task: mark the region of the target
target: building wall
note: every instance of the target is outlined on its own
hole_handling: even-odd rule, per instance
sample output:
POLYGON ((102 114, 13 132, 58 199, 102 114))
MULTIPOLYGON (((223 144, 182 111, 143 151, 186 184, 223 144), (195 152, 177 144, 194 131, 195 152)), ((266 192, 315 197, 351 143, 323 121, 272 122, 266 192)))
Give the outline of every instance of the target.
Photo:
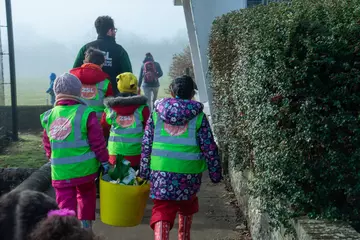
MULTIPOLYGON (((205 89, 205 84, 203 80, 204 78, 204 74, 201 61, 200 54, 197 42, 197 37, 194 22, 193 14, 190 0, 183 0, 183 3, 182 1, 185 16, 188 34, 189 40, 192 59, 192 60, 194 67, 194 73, 196 82, 199 89, 205 89)), ((207 96, 206 91, 199 91, 197 95, 195 97, 196 99, 202 101, 202 102, 207 101, 207 96)))
POLYGON ((208 76, 208 47, 209 37, 214 19, 231 11, 254 6, 260 4, 267 4, 270 2, 277 2, 282 0, 174 0, 174 4, 177 6, 183 5, 187 27, 194 69, 195 78, 199 89, 199 93, 196 97, 198 100, 204 103, 209 102, 210 112, 211 112, 212 95, 209 82, 210 82, 210 76, 208 76))
MULTIPOLYGON (((231 11, 247 7, 247 0, 183 0, 183 4, 188 31, 194 66, 195 75, 199 90, 199 100, 204 103, 212 100, 212 96, 209 84, 209 78, 207 77, 208 67, 208 43, 212 25, 215 18, 231 11)), ((210 111, 211 109, 211 103, 210 105, 210 111)))

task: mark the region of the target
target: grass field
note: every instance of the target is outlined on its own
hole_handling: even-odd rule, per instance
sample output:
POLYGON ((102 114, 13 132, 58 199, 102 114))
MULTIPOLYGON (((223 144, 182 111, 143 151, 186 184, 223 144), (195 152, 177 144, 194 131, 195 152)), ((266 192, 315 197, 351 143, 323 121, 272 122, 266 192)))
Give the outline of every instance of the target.
MULTIPOLYGON (((17 99, 18 105, 44 105, 49 104, 50 100, 49 95, 45 93, 48 88, 49 81, 46 79, 21 79, 17 81, 17 99)), ((158 98, 162 98, 168 96, 167 91, 169 85, 171 81, 169 77, 163 77, 160 81, 161 85, 158 98)), ((5 93, 6 105, 11 105, 10 85, 5 85, 5 93)))
POLYGON ((38 168, 47 162, 47 160, 44 152, 40 135, 22 134, 21 133, 19 142, 12 143, 3 151, 5 152, 0 153, 0 168, 14 167, 29 168, 38 168))
MULTIPOLYGON (((48 84, 49 84, 47 80, 31 79, 19 79, 21 80, 17 80, 17 99, 18 105, 45 105, 47 102, 47 98, 49 95, 45 93, 48 88, 48 84)), ((5 85, 5 101, 6 105, 10 105, 11 103, 10 85, 5 85)))

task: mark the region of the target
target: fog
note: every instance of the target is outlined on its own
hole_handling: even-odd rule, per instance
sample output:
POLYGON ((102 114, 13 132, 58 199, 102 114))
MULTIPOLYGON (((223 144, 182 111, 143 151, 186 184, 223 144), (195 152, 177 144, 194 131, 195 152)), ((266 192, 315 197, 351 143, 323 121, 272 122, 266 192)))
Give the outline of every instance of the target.
MULTIPOLYGON (((47 84, 49 72, 61 73, 67 71, 71 68, 77 53, 82 45, 96 38, 96 32, 94 28, 94 21, 98 15, 108 15, 112 16, 118 29, 117 40, 128 52, 133 66, 134 73, 138 75, 140 66, 146 52, 151 52, 160 63, 166 75, 173 55, 181 50, 187 45, 187 38, 185 22, 182 8, 173 6, 173 0, 158 0, 154 1, 144 0, 78 0, 74 1, 66 0, 12 0, 17 76, 19 81, 30 81, 30 79, 43 79, 47 84)), ((3 50, 7 51, 6 27, 1 29, 3 50)), ((4 63, 5 81, 8 80, 8 57, 4 55, 4 63)), ((4 1, 2 1, 0 22, 5 25, 4 1)))

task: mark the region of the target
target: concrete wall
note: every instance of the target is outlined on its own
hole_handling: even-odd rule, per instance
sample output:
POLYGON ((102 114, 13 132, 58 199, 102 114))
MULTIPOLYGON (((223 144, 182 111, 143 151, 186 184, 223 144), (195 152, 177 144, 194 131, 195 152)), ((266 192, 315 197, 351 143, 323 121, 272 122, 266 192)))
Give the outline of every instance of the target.
MULTIPOLYGON (((42 129, 40 122, 40 114, 46 111, 52 107, 50 106, 19 106, 18 109, 18 122, 19 130, 20 132, 39 131, 42 129)), ((12 126, 11 107, 9 106, 0 106, 0 129, 11 131, 12 126)))
POLYGON ((360 239, 360 234, 355 231, 352 227, 345 223, 339 222, 329 222, 321 220, 308 219, 307 217, 298 218, 291 221, 292 224, 296 233, 296 236, 286 235, 284 228, 275 229, 270 226, 270 220, 268 214, 261 211, 260 212, 261 202, 259 198, 255 198, 248 193, 248 183, 253 180, 253 176, 251 171, 238 171, 234 165, 230 162, 228 168, 228 172, 234 192, 240 207, 244 215, 247 219, 248 226, 253 240, 313 240, 317 239, 336 240, 351 240, 360 239))

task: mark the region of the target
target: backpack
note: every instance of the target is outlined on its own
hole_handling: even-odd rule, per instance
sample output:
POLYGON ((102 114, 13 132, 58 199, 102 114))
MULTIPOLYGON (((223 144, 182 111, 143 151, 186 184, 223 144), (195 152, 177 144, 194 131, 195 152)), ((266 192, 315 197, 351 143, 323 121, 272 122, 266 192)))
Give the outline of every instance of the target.
POLYGON ((149 61, 144 64, 143 76, 144 74, 144 81, 148 83, 151 83, 156 81, 157 79, 157 73, 155 63, 153 61, 149 61))

